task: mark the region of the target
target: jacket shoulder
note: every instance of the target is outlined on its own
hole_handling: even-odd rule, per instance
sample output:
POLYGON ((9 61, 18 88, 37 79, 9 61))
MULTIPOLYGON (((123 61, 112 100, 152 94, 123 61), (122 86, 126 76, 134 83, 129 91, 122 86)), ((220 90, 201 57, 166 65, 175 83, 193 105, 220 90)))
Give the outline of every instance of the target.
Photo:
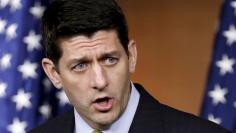
POLYGON ((49 120, 43 124, 39 126, 28 132, 29 133, 53 133, 51 132, 60 133, 73 133, 74 129, 74 115, 73 110, 70 110, 70 111, 56 117, 49 120))
MULTIPOLYGON (((139 122, 140 124, 144 120, 149 123, 148 126, 142 126, 143 130, 148 130, 152 129, 154 133, 158 128, 158 131, 168 133, 207 133, 211 132, 218 133, 231 133, 219 125, 216 124, 212 122, 201 118, 192 114, 181 111, 168 106, 161 103, 151 96, 141 85, 137 84, 135 84, 135 86, 141 95, 138 108, 136 114, 135 120, 135 124, 133 125, 137 124, 140 125, 139 122)), ((133 127, 137 128, 142 129, 139 127, 135 126, 133 127)))
POLYGON ((164 127, 165 125, 165 130, 169 133, 186 132, 184 133, 207 133, 211 132, 218 133, 231 133, 219 125, 216 124, 210 121, 203 119, 192 114, 181 111, 173 108, 166 105, 160 104, 162 117, 163 117, 164 127))

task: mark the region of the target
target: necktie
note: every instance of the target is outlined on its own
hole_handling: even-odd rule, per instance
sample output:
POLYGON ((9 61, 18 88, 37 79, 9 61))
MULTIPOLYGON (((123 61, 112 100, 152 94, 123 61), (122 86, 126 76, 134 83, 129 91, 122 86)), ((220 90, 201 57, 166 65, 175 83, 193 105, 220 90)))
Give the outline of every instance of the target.
POLYGON ((103 132, 97 129, 95 129, 95 131, 94 129, 92 133, 103 133, 103 132))

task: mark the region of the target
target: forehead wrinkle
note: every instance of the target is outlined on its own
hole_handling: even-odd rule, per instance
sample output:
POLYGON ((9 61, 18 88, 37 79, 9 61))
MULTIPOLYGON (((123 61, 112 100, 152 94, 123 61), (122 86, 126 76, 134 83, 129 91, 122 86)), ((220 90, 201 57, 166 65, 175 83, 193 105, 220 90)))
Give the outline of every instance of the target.
POLYGON ((109 47, 108 49, 107 45, 99 44, 95 44, 90 46, 84 46, 76 48, 79 50, 77 50, 74 48, 72 48, 68 49, 68 52, 71 53, 76 53, 74 54, 69 55, 70 58, 98 58, 104 55, 112 53, 117 53, 115 48, 113 47, 109 47), (103 47, 99 47, 102 45, 103 45, 103 47), (79 54, 75 54, 77 53, 79 52, 79 54))
POLYGON ((64 43, 63 51, 67 51, 67 53, 81 52, 83 53, 87 51, 86 48, 96 48, 98 46, 103 46, 101 45, 105 43, 101 43, 100 41, 95 43, 88 43, 88 41, 80 41, 81 42, 77 43, 78 42, 71 44, 67 42, 64 43), (68 46, 65 46, 66 45, 68 46))
POLYGON ((109 40, 107 36, 96 36, 92 38, 84 37, 77 37, 73 38, 70 40, 68 40, 68 42, 73 48, 73 46, 84 47, 93 47, 93 45, 97 45, 96 44, 103 41, 106 42, 106 40, 109 40))
POLYGON ((116 43, 118 41, 119 43, 119 39, 117 37, 116 33, 108 31, 99 31, 94 34, 94 35, 90 37, 83 35, 74 36, 74 37, 65 39, 65 40, 62 38, 61 42, 65 44, 63 45, 66 45, 70 47, 72 48, 70 49, 76 49, 84 47, 94 47, 95 45, 102 44, 106 45, 106 43, 116 43), (115 37, 115 38, 113 37, 114 35, 115 37), (64 42, 62 41, 64 40, 64 42))
POLYGON ((71 37, 73 38, 61 38, 60 42, 63 44, 62 48, 64 52, 62 53, 66 54, 63 56, 70 58, 70 59, 87 56, 87 57, 89 56, 92 58, 96 57, 103 54, 109 53, 114 50, 118 47, 117 44, 120 43, 115 33, 115 38, 113 32, 106 32, 102 31, 100 32, 99 32, 90 38, 86 36, 80 36, 82 35, 71 37), (108 34, 103 34, 106 33, 108 34))
POLYGON ((117 50, 113 48, 109 49, 105 48, 99 49, 101 48, 95 49, 97 48, 91 48, 93 49, 89 49, 85 51, 83 49, 79 55, 72 56, 72 58, 83 59, 81 58, 91 59, 95 59, 100 58, 107 55, 111 55, 116 54, 114 55, 119 55, 119 50, 117 50))
POLYGON ((103 46, 107 46, 106 43, 110 43, 105 40, 103 39, 105 38, 98 38, 100 39, 89 40, 77 41, 73 43, 72 43, 70 48, 73 49, 83 50, 88 48, 89 49, 96 49, 96 47, 103 46))

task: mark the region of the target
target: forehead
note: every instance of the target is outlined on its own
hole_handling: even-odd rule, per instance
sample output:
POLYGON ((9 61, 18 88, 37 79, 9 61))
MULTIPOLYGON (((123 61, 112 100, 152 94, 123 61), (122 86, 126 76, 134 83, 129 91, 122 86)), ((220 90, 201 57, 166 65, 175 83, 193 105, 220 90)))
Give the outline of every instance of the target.
POLYGON ((63 38, 59 39, 60 49, 61 47, 63 58, 63 56, 78 55, 88 54, 88 52, 94 52, 110 50, 112 51, 117 50, 123 49, 116 32, 115 30, 102 30, 95 33, 90 37, 84 35, 80 35, 69 38, 63 38))

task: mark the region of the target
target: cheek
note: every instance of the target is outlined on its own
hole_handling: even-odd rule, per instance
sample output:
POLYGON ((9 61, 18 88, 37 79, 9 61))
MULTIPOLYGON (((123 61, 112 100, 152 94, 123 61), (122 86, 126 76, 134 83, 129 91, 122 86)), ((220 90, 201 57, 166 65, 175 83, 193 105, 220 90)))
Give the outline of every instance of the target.
POLYGON ((125 63, 122 64, 114 70, 111 72, 110 73, 110 84, 113 92, 112 92, 119 100, 123 100, 124 96, 128 93, 129 93, 130 77, 129 69, 127 64, 125 63))
POLYGON ((79 75, 70 71, 66 71, 63 73, 61 73, 62 77, 61 75, 62 84, 64 88, 65 89, 69 91, 71 91, 72 94, 74 91, 74 93, 82 91, 84 91, 86 87, 87 82, 86 78, 87 80, 87 77, 79 75))
POLYGON ((130 76, 128 61, 127 59, 122 58, 115 68, 110 70, 110 72, 108 74, 110 77, 111 78, 118 83, 122 83, 121 84, 126 80, 129 80, 130 76))
POLYGON ((70 101, 73 105, 78 107, 79 106, 86 106, 89 102, 90 95, 88 89, 88 87, 86 85, 86 81, 83 80, 87 78, 79 78, 78 80, 78 76, 73 76, 73 74, 71 74, 68 76, 64 75, 64 77, 62 79, 63 88, 67 94, 68 97, 70 101))
POLYGON ((89 91, 83 90, 77 87, 75 88, 72 89, 74 90, 67 90, 68 96, 71 103, 76 109, 76 110, 82 114, 86 114, 90 112, 89 110, 91 110, 90 107, 92 97, 90 93, 89 95, 89 91))

